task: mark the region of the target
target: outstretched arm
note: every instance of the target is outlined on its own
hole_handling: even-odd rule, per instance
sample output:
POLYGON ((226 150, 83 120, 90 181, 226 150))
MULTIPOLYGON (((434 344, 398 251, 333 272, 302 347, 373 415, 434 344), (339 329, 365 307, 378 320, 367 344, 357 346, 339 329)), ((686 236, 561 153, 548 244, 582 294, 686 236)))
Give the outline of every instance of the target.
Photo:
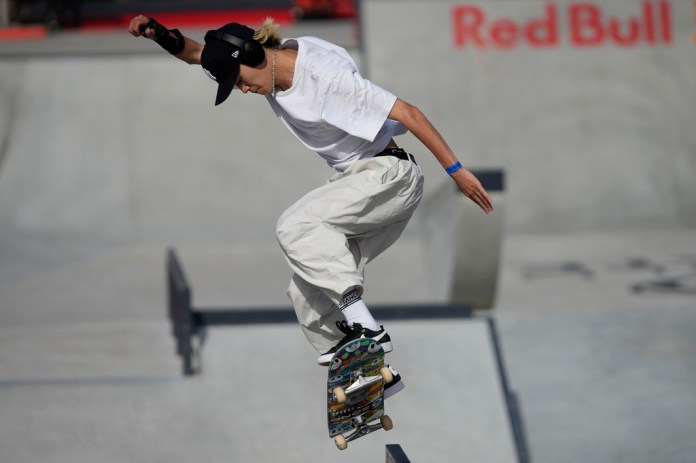
POLYGON ((136 37, 142 36, 154 40, 179 59, 189 64, 200 64, 201 60, 200 57, 203 49, 203 45, 187 37, 181 36, 182 44, 174 46, 180 34, 178 30, 169 30, 151 18, 142 15, 138 15, 132 19, 129 28, 129 33, 136 37), (171 46, 176 47, 172 51, 171 46), (169 37, 164 37, 165 33, 169 37))
MULTIPOLYGON (((447 169, 458 164, 458 159, 439 132, 418 108, 398 98, 388 117, 400 122, 430 150, 443 168, 447 169)), ((492 200, 477 178, 467 169, 460 167, 453 171, 450 175, 464 194, 478 205, 487 214, 493 211, 492 200)))

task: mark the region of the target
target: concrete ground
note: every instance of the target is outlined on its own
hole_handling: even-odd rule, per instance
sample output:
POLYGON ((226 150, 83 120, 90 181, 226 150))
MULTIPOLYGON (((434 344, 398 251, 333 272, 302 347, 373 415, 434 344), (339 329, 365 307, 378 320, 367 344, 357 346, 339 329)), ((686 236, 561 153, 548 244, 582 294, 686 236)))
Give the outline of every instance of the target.
POLYGON ((696 257, 693 252, 696 236, 695 230, 665 231, 633 231, 628 232, 564 235, 507 236, 499 299, 495 314, 499 324, 512 383, 520 391, 533 461, 540 462, 648 462, 653 461, 690 462, 696 454, 696 445, 690 437, 696 429, 696 361, 696 257))
MULTIPOLYGON (((259 140, 258 158, 230 161, 216 155, 225 145, 184 133, 159 153, 161 128, 153 118, 143 118, 124 129, 123 93, 129 94, 128 111, 138 112, 169 97, 137 93, 145 69, 166 77, 171 65, 150 55, 128 37, 60 35, 39 43, 0 44, 2 99, 0 169, 0 452, 3 461, 170 461, 268 461, 287 448, 288 461, 314 461, 316 443, 297 445, 296 429, 322 431, 323 405, 279 422, 261 418, 278 440, 269 440, 245 426, 239 403, 256 411, 266 406, 251 392, 277 379, 289 390, 287 407, 299 407, 304 387, 321 387, 321 377, 306 384, 285 381, 288 365, 303 365, 303 379, 322 374, 311 364, 314 354, 296 327, 229 328, 212 332, 204 353, 207 370, 197 379, 181 379, 165 312, 164 257, 166 246, 175 245, 189 274, 197 306, 284 306, 288 272, 273 239, 273 221, 291 198, 328 176, 313 159, 280 165, 279 170, 301 172, 302 182, 286 181, 282 175, 268 174, 276 189, 256 188, 250 179, 286 136, 272 131, 273 141, 259 140), (278 374, 237 364, 240 350, 253 348, 269 338, 277 339, 278 374), (102 68, 140 81, 109 96, 120 80, 96 73, 102 68), (64 61, 45 57, 62 44, 72 47, 64 61), (137 135, 126 143, 109 135, 115 130, 137 135), (93 55, 89 64, 80 58, 82 52, 93 55), (99 91, 103 100, 87 99, 99 91), (125 69, 117 60, 131 60, 125 69)), ((696 269, 696 230, 651 228, 567 234, 505 234, 496 307, 489 313, 497 322, 511 386, 519 394, 532 460, 538 463, 694 462, 696 453, 696 269)), ((502 411, 482 412, 500 399, 469 397, 469 407, 411 405, 396 396, 390 415, 410 432, 393 437, 415 461, 509 461, 510 441, 487 431, 502 411), (439 437, 418 436, 414 410, 425 416, 439 437)), ((443 300, 425 285, 420 222, 417 216, 399 243, 369 268, 369 303, 443 300)), ((396 323, 392 328, 400 340, 399 360, 413 396, 426 393, 408 359, 416 358, 411 341, 426 332, 441 339, 422 355, 442 362, 435 371, 446 371, 451 348, 474 351, 467 363, 476 364, 483 344, 475 325, 396 323)), ((186 101, 194 119, 213 110, 210 84, 185 74, 167 90, 188 90, 195 95, 186 101), (195 105, 199 94, 208 96, 205 107, 195 105)), ((483 390, 492 376, 454 379, 460 392, 483 390)), ((248 130, 269 114, 235 99, 251 120, 248 130)), ((343 458, 322 435, 320 459, 343 458)), ((350 43, 351 27, 318 30, 350 43)), ((369 447, 375 461, 382 461, 387 434, 369 447)), ((189 123, 187 116, 177 112, 177 124, 189 123)))

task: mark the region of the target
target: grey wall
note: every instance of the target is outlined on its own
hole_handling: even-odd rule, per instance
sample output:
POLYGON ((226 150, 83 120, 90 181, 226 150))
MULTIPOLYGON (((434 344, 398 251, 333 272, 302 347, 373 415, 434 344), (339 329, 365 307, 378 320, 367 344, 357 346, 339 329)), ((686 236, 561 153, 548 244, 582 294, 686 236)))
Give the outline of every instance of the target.
MULTIPOLYGON (((631 227, 671 228, 696 225, 696 131, 692 130, 696 119, 696 51, 692 39, 696 22, 691 1, 645 2, 635 0, 578 2, 506 1, 470 2, 400 0, 363 0, 362 28, 366 67, 370 78, 426 111, 468 167, 503 166, 508 174, 507 230, 524 232, 621 229, 631 227), (620 45, 610 38, 609 23, 614 20, 621 35, 629 38, 631 20, 636 28, 633 43, 620 45), (544 46, 531 44, 524 32, 530 28, 537 42, 552 42, 544 46), (589 45, 601 30, 604 39, 589 45), (572 38, 579 33, 581 43, 572 38), (577 28, 570 27, 575 17, 577 28)), ((432 179, 438 179, 440 168, 433 163, 424 163, 432 179)))
MULTIPOLYGON (((644 3, 637 1, 579 3, 523 1, 495 1, 474 3, 367 0, 362 6, 363 30, 362 62, 370 78, 425 110, 468 167, 505 167, 507 175, 505 230, 514 232, 606 230, 633 227, 673 228, 696 225, 696 132, 692 129, 696 114, 696 51, 691 39, 696 26, 690 2, 669 2, 670 43, 662 43, 661 3, 652 0, 654 44, 647 44, 644 3), (490 43, 490 24, 537 24, 536 36, 543 39, 548 5, 555 5, 558 42, 551 47, 535 48, 522 38, 510 48, 455 43, 454 8, 461 5, 480 8, 490 43), (633 46, 620 46, 610 41, 589 48, 570 44, 568 11, 572 5, 594 5, 604 22, 614 17, 625 31, 630 17, 638 24, 639 39, 633 46)), ((214 85, 199 71, 158 52, 150 42, 130 42, 153 55, 65 56, 55 60, 51 55, 3 59, 0 68, 0 216, 5 236, 33 232, 80 241, 101 240, 118 243, 136 241, 272 241, 276 217, 301 194, 324 182, 331 172, 316 155, 306 150, 278 123, 260 96, 235 94, 227 104, 213 108, 214 85)), ((426 174, 426 189, 430 195, 449 180, 436 161, 408 134, 399 141, 415 153, 426 174)))

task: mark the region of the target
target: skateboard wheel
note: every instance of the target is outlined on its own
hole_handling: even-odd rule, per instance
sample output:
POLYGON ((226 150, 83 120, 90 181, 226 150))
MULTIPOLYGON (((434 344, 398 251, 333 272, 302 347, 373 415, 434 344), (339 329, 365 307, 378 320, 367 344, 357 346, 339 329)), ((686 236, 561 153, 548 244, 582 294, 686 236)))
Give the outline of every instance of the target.
POLYGON ((381 375, 384 380, 385 384, 390 384, 393 380, 393 375, 391 371, 388 367, 384 367, 380 369, 380 371, 381 375))
POLYGON ((339 404, 342 404, 346 402, 347 398, 345 391, 342 387, 336 387, 333 391, 334 396, 339 404))
POLYGON ((388 415, 384 415, 380 418, 380 422, 384 430, 387 431, 393 429, 393 423, 391 419, 388 415))
POLYGON ((342 435, 337 435, 334 440, 336 445, 339 450, 345 450, 347 447, 347 443, 346 438, 342 435))

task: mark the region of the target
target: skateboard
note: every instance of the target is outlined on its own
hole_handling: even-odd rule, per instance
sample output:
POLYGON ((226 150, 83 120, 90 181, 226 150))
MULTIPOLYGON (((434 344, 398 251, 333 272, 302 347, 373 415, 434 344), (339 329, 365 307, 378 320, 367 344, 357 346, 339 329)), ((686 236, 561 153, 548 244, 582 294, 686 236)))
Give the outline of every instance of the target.
POLYGON ((349 442, 380 429, 389 430, 393 427, 391 419, 384 412, 384 387, 394 379, 389 368, 384 365, 384 352, 379 343, 371 339, 364 338, 352 341, 340 348, 331 359, 329 366, 327 389, 327 404, 329 437, 334 438, 335 445, 341 450, 346 449, 349 442))

